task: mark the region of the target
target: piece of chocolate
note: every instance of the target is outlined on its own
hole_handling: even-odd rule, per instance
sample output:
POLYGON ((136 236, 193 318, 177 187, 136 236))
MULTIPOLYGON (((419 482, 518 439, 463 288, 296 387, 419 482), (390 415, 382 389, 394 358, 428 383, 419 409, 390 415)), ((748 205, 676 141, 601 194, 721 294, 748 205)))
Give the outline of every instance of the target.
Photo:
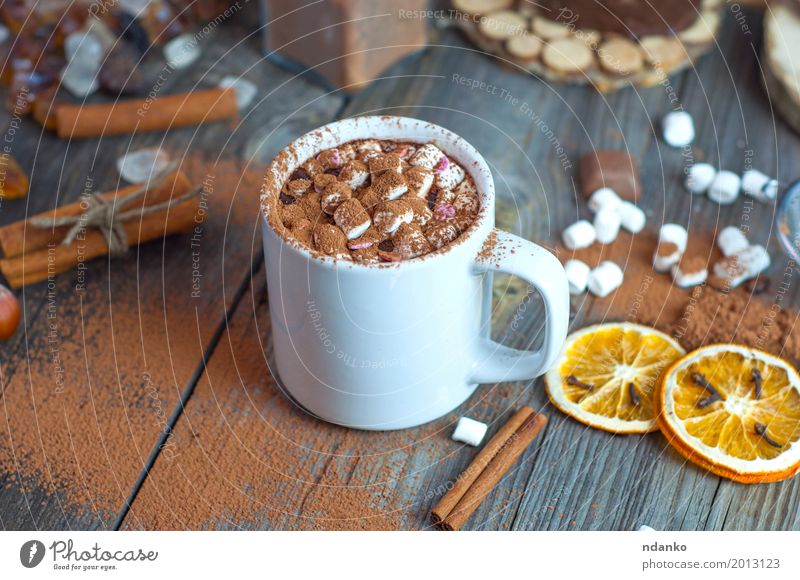
POLYGON ((701 0, 670 0, 666 2, 633 2, 629 0, 539 0, 538 5, 542 8, 541 14, 557 21, 578 29, 615 33, 636 38, 647 35, 671 35, 690 26, 698 17, 701 0))
POLYGON ((629 152, 621 150, 601 150, 590 150, 579 159, 579 177, 581 190, 584 196, 588 198, 596 191, 603 187, 608 187, 615 191, 621 198, 636 203, 640 200, 641 188, 637 161, 629 152))

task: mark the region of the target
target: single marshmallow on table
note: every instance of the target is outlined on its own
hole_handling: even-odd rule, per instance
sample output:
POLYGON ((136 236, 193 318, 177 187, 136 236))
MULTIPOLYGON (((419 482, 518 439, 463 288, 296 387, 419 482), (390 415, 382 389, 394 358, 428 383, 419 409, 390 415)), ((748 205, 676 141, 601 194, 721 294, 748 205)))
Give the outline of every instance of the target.
POLYGON ((675 111, 666 115, 662 121, 663 137, 665 142, 673 147, 683 147, 692 143, 695 136, 695 132, 693 120, 690 114, 684 111, 675 111))
POLYGON ((565 229, 562 233, 562 238, 565 245, 568 249, 573 250, 585 248, 591 245, 596 239, 596 232, 594 226, 586 220, 579 220, 565 229))
POLYGON ((615 263, 610 261, 604 261, 589 273, 588 287, 590 292, 597 297, 605 297, 618 288, 623 283, 623 273, 619 266, 615 263))
POLYGON ((738 253, 748 248, 750 244, 740 228, 733 226, 727 226, 720 231, 716 238, 716 244, 724 256, 728 257, 738 253))
POLYGON ((672 278, 677 286, 683 288, 688 288, 702 284, 707 280, 708 272, 706 265, 706 260, 700 255, 688 258, 684 256, 671 269, 672 278))
POLYGON ((688 191, 693 194, 701 194, 706 192, 714 180, 717 174, 717 170, 711 165, 707 163, 696 163, 690 167, 685 182, 685 186, 688 191))
POLYGON ((658 244, 653 260, 653 266, 656 271, 661 272, 667 272, 676 264, 677 264, 686 248, 688 240, 688 231, 678 224, 667 223, 660 228, 658 244))
POLYGON ((718 173, 708 189, 707 195, 711 200, 721 204, 732 204, 737 198, 741 188, 741 178, 734 172, 723 170, 718 173))
POLYGON ((569 290, 570 294, 575 295, 583 293, 587 287, 590 270, 589 266, 585 263, 576 259, 571 259, 564 264, 564 268, 568 282, 569 290))
POLYGON ((623 201, 620 205, 617 210, 620 216, 621 222, 621 226, 628 231, 634 234, 639 233, 644 227, 646 223, 646 217, 644 211, 631 202, 623 201))
POLYGON ((611 244, 617 237, 621 224, 621 218, 618 212, 614 209, 602 208, 596 213, 593 224, 596 234, 596 240, 603 244, 611 244))
POLYGON ((766 249, 760 245, 753 245, 738 253, 723 259, 714 266, 714 273, 719 277, 728 281, 731 287, 737 287, 743 282, 757 276, 769 267, 771 262, 770 257, 766 249))
POLYGON ((622 202, 622 200, 616 192, 612 188, 604 187, 595 191, 590 197, 588 201, 588 206, 591 211, 595 213, 602 209, 617 210, 622 202))
POLYGON ((637 531, 642 532, 653 532, 657 531, 653 528, 647 525, 642 524, 644 525, 640 525, 637 531))
POLYGON ((774 201, 777 196, 779 186, 778 181, 755 169, 751 169, 744 172, 742 176, 742 189, 745 194, 758 200, 764 202, 774 201))
POLYGON ((488 426, 481 422, 465 417, 461 417, 458 422, 455 430, 452 435, 453 440, 466 443, 473 446, 478 446, 485 436, 488 426))

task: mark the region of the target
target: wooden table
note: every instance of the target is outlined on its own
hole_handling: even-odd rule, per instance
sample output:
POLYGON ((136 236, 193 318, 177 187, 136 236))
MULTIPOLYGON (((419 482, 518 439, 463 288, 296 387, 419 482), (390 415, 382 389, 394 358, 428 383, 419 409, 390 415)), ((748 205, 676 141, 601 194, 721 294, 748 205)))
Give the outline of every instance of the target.
MULTIPOLYGON (((528 404, 550 415, 547 429, 475 514, 468 529, 631 530, 644 523, 660 529, 800 529, 800 478, 773 485, 742 486, 705 473, 678 458, 659 435, 617 437, 587 428, 550 407, 540 381, 483 386, 462 408, 429 425, 397 433, 362 433, 317 422, 296 409, 280 392, 270 374, 270 331, 256 208, 257 178, 214 190, 201 248, 202 292, 192 297, 191 243, 187 236, 144 245, 124 260, 91 262, 85 294, 76 293, 71 274, 23 290, 24 329, 0 348, 1 427, 0 432, 0 527, 7 529, 180 529, 188 527, 232 529, 429 528, 428 514, 439 490, 468 464, 476 451, 448 439, 455 419, 465 414, 491 423, 490 435, 519 404, 528 404), (63 364, 65 385, 78 395, 66 398, 54 392, 53 351, 63 364), (103 443, 100 456, 90 456, 78 442, 92 438, 103 443), (36 422, 21 410, 36 408, 36 422), (117 431, 113 446, 104 435, 117 431), (31 464, 48 466, 32 474, 31 464)), ((28 200, 3 202, 0 219, 3 225, 78 197, 89 173, 100 190, 116 187, 115 159, 126 150, 161 144, 175 155, 206 156, 209 174, 224 164, 254 173, 292 138, 327 121, 358 114, 383 113, 415 116, 444 125, 473 142, 492 165, 502 203, 498 223, 532 240, 549 241, 587 208, 576 202, 575 165, 581 153, 592 147, 630 148, 641 161, 649 225, 690 216, 710 228, 741 216, 744 200, 726 208, 701 200, 690 205, 682 186, 682 152, 663 146, 657 124, 674 95, 697 119, 696 151, 727 169, 742 170, 749 149, 755 165, 785 182, 796 177, 800 138, 773 116, 762 88, 757 55, 760 15, 747 12, 751 36, 728 17, 717 48, 693 69, 670 79, 670 86, 602 95, 580 86, 551 86, 517 72, 474 50, 455 31, 435 32, 429 49, 387 71, 384 77, 352 98, 322 90, 262 60, 251 9, 210 33, 201 43, 205 56, 187 72, 168 76, 163 93, 213 85, 225 74, 243 74, 258 84, 261 98, 235 127, 225 123, 155 134, 72 142, 61 141, 26 120, 16 134, 12 150, 33 177, 28 200), (460 78, 482 80, 496 89, 469 88, 460 78)), ((512 345, 527 346, 538 331, 535 302, 519 285, 500 280, 497 287, 507 295, 495 315, 495 334, 512 345)), ((753 215, 754 232, 766 239, 774 208, 758 205, 753 215)), ((589 297, 581 302, 574 326, 603 317, 589 297)), ((773 238, 774 273, 787 265, 773 238)))

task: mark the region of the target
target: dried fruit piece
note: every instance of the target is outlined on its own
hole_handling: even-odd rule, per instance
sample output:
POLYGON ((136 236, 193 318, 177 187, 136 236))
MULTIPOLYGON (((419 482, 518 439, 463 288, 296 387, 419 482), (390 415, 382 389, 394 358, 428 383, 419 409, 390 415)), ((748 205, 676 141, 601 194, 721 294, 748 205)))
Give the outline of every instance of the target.
POLYGON ((26 173, 22 169, 14 157, 10 155, 2 155, 0 158, 0 199, 15 199, 23 197, 28 194, 29 186, 29 179, 26 173))
POLYGON ((123 41, 119 41, 107 55, 103 63, 98 76, 100 87, 105 91, 113 95, 128 95, 142 92, 145 84, 144 76, 138 66, 139 58, 135 51, 123 41))
POLYGON ((21 316, 21 312, 19 302, 12 292, 4 286, 0 284, 0 340, 7 340, 13 336, 19 324, 21 316))

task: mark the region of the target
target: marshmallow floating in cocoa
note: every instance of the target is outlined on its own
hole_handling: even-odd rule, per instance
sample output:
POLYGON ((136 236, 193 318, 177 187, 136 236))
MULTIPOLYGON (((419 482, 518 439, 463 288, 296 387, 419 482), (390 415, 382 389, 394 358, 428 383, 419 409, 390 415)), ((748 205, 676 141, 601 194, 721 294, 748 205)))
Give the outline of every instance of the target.
POLYGON ((620 267, 615 263, 611 261, 604 261, 590 272, 588 280, 588 288, 591 293, 598 297, 605 297, 618 288, 622 284, 624 276, 620 267))
POLYGON ((746 237, 739 227, 733 226, 727 226, 718 233, 716 239, 716 244, 724 256, 729 257, 742 251, 749 247, 749 243, 746 237))
POLYGON ((336 224, 345 234, 348 240, 351 240, 359 237, 368 229, 371 224, 371 218, 358 199, 350 198, 339 205, 334 213, 334 220, 336 224))
POLYGON ((562 238, 565 245, 569 250, 574 250, 589 247, 596 239, 596 231, 592 223, 585 220, 580 220, 567 227, 562 233, 562 238))
POLYGON ((434 182, 435 177, 433 172, 422 167, 410 167, 404 174, 408 187, 408 194, 421 198, 426 198, 434 182))
POLYGON ((465 171, 461 166, 452 162, 444 155, 433 169, 435 176, 435 183, 437 187, 444 189, 452 189, 462 182, 465 176, 465 171))
POLYGON ((434 145, 429 143, 422 146, 416 151, 409 161, 410 165, 415 166, 422 167, 429 170, 433 170, 437 165, 444 154, 439 148, 434 145))
POLYGON ((321 196, 321 205, 324 212, 329 215, 333 215, 336 209, 343 202, 352 197, 352 191, 346 184, 339 182, 334 182, 326 187, 321 196))
POLYGON ((696 163, 689 168, 685 182, 685 186, 688 191, 693 194, 701 194, 706 192, 714 180, 717 174, 716 168, 707 163, 696 163))
POLYGON ((323 253, 332 256, 343 256, 348 254, 347 242, 347 238, 340 228, 332 224, 323 223, 317 225, 313 231, 313 237, 316 248, 323 253))
POLYGON ((405 194, 408 190, 408 185, 403 175, 392 171, 387 171, 373 179, 371 187, 380 197, 383 201, 394 200, 405 194))
POLYGON ((369 177, 370 173, 366 164, 357 160, 351 160, 344 164, 339 174, 338 179, 346 184, 352 189, 356 189, 364 185, 369 177))
POLYGON ((376 177, 388 171, 392 171, 396 173, 401 173, 402 169, 402 162, 399 156, 389 152, 388 154, 378 155, 369 159, 368 164, 370 174, 374 177, 376 177))
POLYGON ((409 225, 408 223, 401 223, 394 234, 392 240, 394 244, 394 251, 404 259, 411 259, 430 252, 432 248, 422 231, 418 226, 409 225))
POLYGON ((588 282, 590 271, 589 265, 577 259, 570 259, 564 265, 564 269, 567 277, 570 294, 576 295, 585 292, 588 282))
POLYGON ((476 447, 480 445, 488 429, 487 425, 476 420, 465 417, 461 417, 458 422, 455 430, 452 435, 452 439, 456 441, 465 443, 476 447))
POLYGON ((685 111, 674 111, 667 114, 662 121, 663 137, 665 142, 671 146, 679 148, 687 146, 691 144, 695 137, 695 131, 693 119, 689 113, 685 111))
POLYGON ((749 169, 742 174, 742 189, 745 194, 762 202, 773 202, 777 197, 779 186, 778 181, 759 171, 754 169, 749 169))
POLYGON ((433 248, 440 249, 456 239, 460 233, 458 228, 453 222, 441 222, 427 231, 426 235, 427 239, 433 248))
POLYGON ((737 199, 741 188, 741 179, 737 174, 727 170, 723 170, 718 172, 708 189, 707 195, 711 200, 723 205, 731 204, 737 199))
POLYGON ((381 232, 385 234, 390 234, 396 231, 402 223, 410 223, 414 216, 413 208, 403 200, 398 199, 382 202, 376 206, 373 216, 373 222, 376 228, 381 232))

